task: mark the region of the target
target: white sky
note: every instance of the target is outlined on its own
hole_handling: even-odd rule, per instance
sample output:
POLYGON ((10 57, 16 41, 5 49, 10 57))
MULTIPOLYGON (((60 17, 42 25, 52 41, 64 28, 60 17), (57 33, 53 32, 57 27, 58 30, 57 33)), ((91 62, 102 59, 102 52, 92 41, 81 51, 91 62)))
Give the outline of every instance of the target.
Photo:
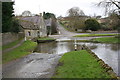
POLYGON ((27 10, 31 11, 31 13, 37 14, 41 12, 42 13, 43 11, 53 13, 57 16, 61 16, 59 15, 66 16, 67 14, 67 10, 73 7, 78 7, 82 10, 84 11, 85 15, 86 15, 90 16, 89 15, 93 16, 94 14, 98 15, 102 15, 100 16, 104 15, 104 10, 100 8, 95 6, 95 4, 99 2, 100 1, 102 0, 15 0, 15 6, 14 4, 15 14, 20 15, 23 11, 27 10))

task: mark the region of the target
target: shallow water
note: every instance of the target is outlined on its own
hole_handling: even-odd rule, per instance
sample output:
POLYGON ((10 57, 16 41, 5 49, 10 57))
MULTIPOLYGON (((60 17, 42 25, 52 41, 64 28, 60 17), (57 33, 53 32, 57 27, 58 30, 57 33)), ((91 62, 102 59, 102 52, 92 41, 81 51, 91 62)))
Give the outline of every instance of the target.
MULTIPOLYGON (((105 63, 112 67, 115 73, 119 75, 120 75, 120 72, 118 70, 119 67, 117 66, 119 65, 118 62, 118 53, 120 50, 118 47, 118 44, 113 44, 97 43, 91 43, 81 42, 77 42, 76 45, 77 43, 77 48, 79 51, 81 47, 79 46, 84 44, 91 48, 92 51, 96 53, 94 54, 97 54, 100 59, 104 60, 105 63)), ((75 43, 73 42, 61 42, 60 41, 56 42, 44 43, 39 44, 35 51, 38 52, 42 53, 57 54, 63 54, 67 52, 74 51, 74 47, 75 49, 74 45, 75 43)))

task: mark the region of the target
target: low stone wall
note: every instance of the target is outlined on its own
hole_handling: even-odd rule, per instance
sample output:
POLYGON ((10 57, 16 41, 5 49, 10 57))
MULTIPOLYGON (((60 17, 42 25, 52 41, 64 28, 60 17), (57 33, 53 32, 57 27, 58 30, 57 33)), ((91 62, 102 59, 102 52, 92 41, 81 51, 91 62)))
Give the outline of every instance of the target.
POLYGON ((9 33, 1 33, 2 35, 2 45, 5 45, 15 41, 21 38, 24 38, 24 33, 13 33, 7 32, 9 33))
POLYGON ((37 40, 37 43, 43 43, 55 41, 56 40, 37 40))
POLYGON ((120 78, 118 77, 117 76, 116 74, 111 67, 107 64, 105 64, 105 62, 101 59, 93 52, 92 52, 90 48, 89 49, 86 45, 82 45, 83 49, 85 49, 85 50, 89 52, 87 53, 89 53, 94 57, 95 57, 98 63, 100 63, 101 66, 105 69, 107 73, 111 75, 113 78, 120 78))

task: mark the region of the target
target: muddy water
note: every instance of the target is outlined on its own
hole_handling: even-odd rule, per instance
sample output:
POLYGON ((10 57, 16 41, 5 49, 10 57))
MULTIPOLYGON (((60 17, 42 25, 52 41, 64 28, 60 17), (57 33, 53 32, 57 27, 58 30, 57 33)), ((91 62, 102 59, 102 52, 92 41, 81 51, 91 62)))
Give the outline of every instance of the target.
MULTIPOLYGON (((80 49, 80 45, 84 44, 91 48, 91 50, 97 54, 99 58, 100 58, 106 62, 104 63, 106 63, 113 68, 114 72, 119 75, 120 75, 120 73, 118 71, 118 53, 120 50, 119 48, 118 50, 118 44, 107 44, 103 43, 105 44, 99 43, 87 43, 77 42, 77 46, 78 50, 80 49)), ((57 54, 61 54, 75 50, 74 49, 74 42, 53 42, 49 43, 43 43, 39 44, 35 51, 41 53, 57 54)))

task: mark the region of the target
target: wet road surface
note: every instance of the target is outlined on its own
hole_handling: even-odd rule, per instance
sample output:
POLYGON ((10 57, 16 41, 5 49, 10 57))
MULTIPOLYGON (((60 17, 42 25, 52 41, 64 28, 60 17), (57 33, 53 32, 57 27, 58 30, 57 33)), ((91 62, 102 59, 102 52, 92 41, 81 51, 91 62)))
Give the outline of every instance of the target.
POLYGON ((6 64, 8 65, 3 65, 3 78, 50 78, 53 74, 55 69, 55 65, 56 66, 61 55, 55 54, 39 53, 33 53, 25 57, 15 61, 11 63, 6 64))

